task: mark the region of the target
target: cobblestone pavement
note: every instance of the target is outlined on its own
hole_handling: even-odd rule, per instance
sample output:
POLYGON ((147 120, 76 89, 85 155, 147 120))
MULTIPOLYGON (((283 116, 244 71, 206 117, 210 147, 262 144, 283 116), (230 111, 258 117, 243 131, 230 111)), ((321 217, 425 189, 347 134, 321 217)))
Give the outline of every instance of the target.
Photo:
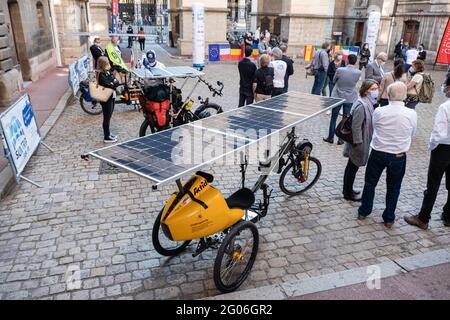
MULTIPOLYGON (((0 299, 7 299, 118 299, 160 299, 199 298, 218 294, 213 282, 212 273, 215 250, 210 250, 196 258, 192 258, 193 245, 189 246, 186 253, 170 259, 159 255, 151 245, 151 231, 154 219, 173 187, 169 186, 153 192, 148 181, 128 173, 99 175, 100 162, 96 160, 87 162, 80 160, 80 154, 103 146, 100 116, 86 115, 76 102, 68 106, 46 139, 46 143, 56 150, 56 155, 41 148, 32 159, 24 175, 44 185, 41 190, 23 181, 0 204, 0 299), (81 268, 81 289, 69 290, 66 286, 66 272, 69 267, 81 268)), ((420 206, 425 185, 428 162, 427 141, 437 107, 444 97, 436 97, 434 105, 418 105, 419 129, 413 141, 397 212, 397 223, 391 231, 380 224, 384 202, 385 184, 383 178, 377 191, 373 215, 365 221, 355 220, 356 205, 343 200, 341 196, 343 173, 346 161, 341 155, 342 146, 323 144, 321 138, 327 131, 329 116, 323 115, 297 129, 300 135, 311 139, 315 146, 313 154, 321 160, 323 167, 322 176, 316 185, 303 196, 288 197, 279 191, 276 176, 269 179, 274 188, 274 195, 269 214, 259 223, 260 243, 258 256, 250 276, 241 288, 246 289, 350 269, 446 247, 450 244, 450 229, 442 226, 439 215, 446 196, 441 190, 428 231, 421 231, 404 223, 402 215, 416 212, 420 206)), ((221 80, 225 82, 224 97, 216 100, 228 110, 237 106, 238 72, 235 64, 208 65, 206 72, 209 80, 221 80)), ((112 132, 119 135, 121 141, 137 136, 139 126, 143 118, 136 110, 117 106, 112 122, 112 132)), ((212 166, 204 170, 214 173, 217 186, 227 195, 236 190, 240 184, 237 166, 212 166)), ((300 65, 296 63, 296 74, 290 82, 291 89, 309 92, 313 79, 306 79, 300 65)), ((356 187, 362 188, 364 169, 357 175, 356 187)), ((440 84, 444 76, 443 72, 433 72, 434 77, 440 84)), ((179 60, 170 61, 165 56, 162 61, 173 65, 184 64, 179 60)), ((249 179, 253 180, 257 172, 252 168, 249 179)), ((159 57, 164 56, 162 51, 158 50, 159 57)))

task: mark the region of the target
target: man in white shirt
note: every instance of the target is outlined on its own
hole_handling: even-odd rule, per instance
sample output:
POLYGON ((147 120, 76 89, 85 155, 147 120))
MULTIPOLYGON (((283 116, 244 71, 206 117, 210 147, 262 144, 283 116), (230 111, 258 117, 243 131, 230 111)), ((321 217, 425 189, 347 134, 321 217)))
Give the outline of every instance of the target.
POLYGON ((427 188, 424 193, 424 197, 419 214, 411 216, 405 216, 404 219, 407 223, 418 227, 425 230, 428 228, 428 223, 431 218, 431 214, 444 173, 446 176, 446 188, 448 193, 447 202, 443 208, 443 212, 441 218, 445 226, 450 227, 450 75, 444 83, 444 93, 448 99, 439 107, 435 120, 435 124, 431 134, 429 146, 431 153, 428 171, 427 188))
POLYGON ((386 201, 386 207, 383 213, 384 224, 387 228, 391 228, 395 220, 395 211, 400 193, 401 184, 406 170, 406 154, 410 148, 411 140, 417 128, 417 115, 415 111, 405 107, 404 102, 407 89, 405 84, 401 82, 395 82, 387 88, 389 105, 375 110, 373 114, 373 135, 371 145, 372 150, 368 162, 365 175, 365 182, 361 201, 361 205, 358 210, 358 219, 365 219, 372 212, 376 186, 385 168, 386 170, 386 182, 387 186, 386 201))
POLYGON ((403 71, 407 72, 411 66, 413 62, 413 61, 417 60, 418 55, 419 53, 415 46, 411 46, 406 52, 406 59, 405 70, 403 71))
POLYGON ((282 60, 282 51, 279 47, 272 49, 272 55, 275 59, 270 63, 269 67, 272 67, 274 70, 274 77, 273 81, 272 98, 283 93, 285 82, 285 77, 287 69, 287 63, 282 60))

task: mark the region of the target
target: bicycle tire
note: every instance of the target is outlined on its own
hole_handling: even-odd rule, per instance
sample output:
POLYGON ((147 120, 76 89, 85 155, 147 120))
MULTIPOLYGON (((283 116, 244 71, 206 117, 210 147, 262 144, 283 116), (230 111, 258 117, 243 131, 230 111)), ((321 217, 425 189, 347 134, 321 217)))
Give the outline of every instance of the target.
MULTIPOLYGON (((191 241, 190 240, 186 241, 185 241, 180 245, 177 247, 173 249, 164 248, 159 238, 159 234, 161 223, 160 223, 162 212, 162 209, 155 220, 152 231, 152 242, 155 249, 158 253, 164 256, 174 256, 184 251, 191 241)), ((170 240, 166 238, 169 242, 170 240)))
POLYGON ((102 113, 102 109, 100 105, 97 101, 89 102, 84 99, 84 94, 81 94, 79 101, 81 106, 82 110, 88 114, 93 115, 98 115, 102 113), (88 105, 92 106, 94 108, 89 108, 88 105))
POLYGON ((320 161, 316 158, 310 156, 309 161, 316 164, 317 168, 317 172, 311 183, 303 189, 299 191, 295 192, 290 191, 285 185, 285 179, 287 174, 291 171, 293 166, 293 162, 290 162, 285 168, 282 172, 280 177, 279 184, 280 188, 285 194, 293 196, 298 195, 308 190, 316 183, 319 178, 321 174, 322 168, 320 161))
POLYGON ((219 105, 214 103, 209 103, 207 104, 203 104, 201 105, 195 110, 194 115, 199 118, 200 114, 201 113, 208 110, 209 109, 215 110, 217 115, 223 112, 223 108, 219 105))
MULTIPOLYGON (((224 239, 218 250, 214 265, 213 277, 217 289, 223 293, 228 293, 236 290, 245 281, 249 274, 252 268, 255 261, 258 249, 259 243, 259 234, 257 228, 255 224, 249 221, 242 220, 234 225, 230 230, 224 239), (237 279, 231 284, 227 285, 222 281, 221 272, 222 261, 231 241, 245 229, 249 229, 252 234, 253 238, 253 245, 250 257, 243 271, 237 279)), ((233 248, 233 253, 235 252, 233 248)))
POLYGON ((156 132, 156 131, 154 127, 147 118, 145 118, 140 127, 139 133, 139 137, 143 137, 147 135, 147 131, 150 126, 150 128, 152 134, 156 132))

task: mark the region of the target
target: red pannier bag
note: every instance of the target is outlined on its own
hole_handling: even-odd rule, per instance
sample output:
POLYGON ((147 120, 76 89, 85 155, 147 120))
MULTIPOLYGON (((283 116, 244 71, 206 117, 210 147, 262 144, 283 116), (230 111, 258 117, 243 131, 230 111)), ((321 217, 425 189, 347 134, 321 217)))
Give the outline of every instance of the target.
POLYGON ((155 116, 157 123, 157 125, 161 127, 166 126, 168 119, 167 119, 169 108, 170 110, 170 100, 165 100, 161 102, 150 101, 141 96, 140 97, 140 103, 144 110, 149 113, 153 114, 155 116))

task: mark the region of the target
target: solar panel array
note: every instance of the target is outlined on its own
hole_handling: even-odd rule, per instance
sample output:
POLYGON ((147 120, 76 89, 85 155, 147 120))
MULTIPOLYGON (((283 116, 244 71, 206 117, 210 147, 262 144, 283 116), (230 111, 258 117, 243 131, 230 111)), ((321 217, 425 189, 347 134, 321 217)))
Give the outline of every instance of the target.
POLYGON ((154 68, 147 69, 146 67, 134 69, 131 71, 137 76, 141 78, 151 79, 172 78, 176 78, 197 77, 205 75, 196 69, 189 67, 183 66, 178 67, 154 68))
POLYGON ((248 146, 270 135, 301 123, 327 110, 343 103, 343 99, 330 98, 295 92, 289 92, 282 95, 244 107, 219 114, 174 128, 97 150, 90 153, 91 155, 114 165, 135 173, 151 180, 157 184, 161 184, 178 178, 183 175, 198 169, 204 165, 213 162, 248 146), (258 135, 250 134, 256 132, 260 133, 258 135))

